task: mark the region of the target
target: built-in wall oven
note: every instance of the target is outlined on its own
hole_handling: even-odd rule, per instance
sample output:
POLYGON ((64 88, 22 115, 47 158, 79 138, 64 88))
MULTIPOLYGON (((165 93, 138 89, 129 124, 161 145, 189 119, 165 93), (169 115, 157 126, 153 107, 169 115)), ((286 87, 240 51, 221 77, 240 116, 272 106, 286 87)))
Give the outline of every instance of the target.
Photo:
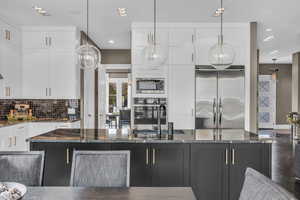
POLYGON ((133 119, 134 117, 133 124, 134 126, 146 128, 151 127, 158 124, 158 119, 159 107, 161 104, 165 105, 166 109, 162 109, 160 110, 161 122, 162 125, 166 125, 167 121, 167 99, 165 98, 134 98, 133 111, 133 119))
POLYGON ((164 94, 165 92, 165 79, 163 78, 136 78, 136 93, 139 94, 164 94))

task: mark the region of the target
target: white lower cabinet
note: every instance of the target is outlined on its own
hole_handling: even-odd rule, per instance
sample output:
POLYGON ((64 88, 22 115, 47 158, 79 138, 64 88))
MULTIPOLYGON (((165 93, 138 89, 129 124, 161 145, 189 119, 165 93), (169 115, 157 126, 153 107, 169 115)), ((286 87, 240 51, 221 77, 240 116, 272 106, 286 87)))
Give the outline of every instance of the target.
POLYGON ((194 115, 195 111, 194 106, 195 108, 195 67, 192 65, 171 65, 169 73, 169 101, 168 99, 169 109, 168 107, 169 112, 168 121, 174 123, 174 129, 194 129, 195 123, 195 117, 194 115))
POLYGON ((3 151, 27 151, 28 149, 28 145, 26 141, 27 135, 27 127, 26 123, 21 123, 23 124, 14 125, 6 127, 0 128, 1 141, 1 145, 0 150, 3 151))
POLYGON ((78 122, 31 122, 14 125, 0 128, 0 151, 28 151, 30 150, 29 146, 29 142, 25 141, 29 138, 37 136, 54 130, 64 128, 62 129, 75 128, 80 128, 80 121, 76 121, 78 122))

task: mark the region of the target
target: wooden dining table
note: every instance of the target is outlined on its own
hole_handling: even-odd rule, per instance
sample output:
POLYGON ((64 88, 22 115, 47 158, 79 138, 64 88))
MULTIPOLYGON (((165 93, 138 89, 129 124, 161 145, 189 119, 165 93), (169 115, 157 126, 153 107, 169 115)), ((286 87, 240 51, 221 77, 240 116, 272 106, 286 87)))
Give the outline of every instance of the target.
POLYGON ((119 188, 110 188, 76 187, 28 187, 25 195, 22 200, 71 200, 196 200, 196 199, 192 190, 190 187, 141 187, 119 188))

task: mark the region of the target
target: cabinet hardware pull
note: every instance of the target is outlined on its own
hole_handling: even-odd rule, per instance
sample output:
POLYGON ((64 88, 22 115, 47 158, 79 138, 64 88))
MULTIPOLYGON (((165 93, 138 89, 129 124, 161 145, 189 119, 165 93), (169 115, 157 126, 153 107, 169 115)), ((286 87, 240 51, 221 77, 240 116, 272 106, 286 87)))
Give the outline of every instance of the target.
POLYGON ((232 149, 232 165, 235 165, 235 149, 232 149))
POLYGON ((52 39, 53 38, 49 37, 49 46, 52 46, 52 39))
POLYGON ((48 37, 45 37, 45 43, 47 47, 48 45, 48 37))
POLYGON ((51 96, 52 90, 51 92, 51 88, 49 88, 49 96, 51 96))
POLYGON ((9 91, 9 87, 5 87, 5 94, 7 97, 10 96, 9 91))
POLYGON ((225 154, 225 164, 228 165, 228 149, 226 147, 225 154))
POLYGON ((69 153, 69 148, 67 148, 66 151, 66 163, 69 164, 70 162, 69 156, 70 152, 69 153))
POLYGON ((194 54, 192 54, 192 62, 194 62, 194 54))
POLYGON ((17 142, 17 138, 18 137, 14 136, 14 146, 16 146, 17 142))
POLYGON ((149 149, 147 147, 146 152, 146 165, 150 164, 149 163, 149 149))
POLYGON ((156 155, 155 156, 156 152, 154 148, 153 148, 152 152, 153 156, 152 154, 153 158, 151 159, 153 159, 153 163, 151 164, 155 165, 156 159, 155 157, 156 155))

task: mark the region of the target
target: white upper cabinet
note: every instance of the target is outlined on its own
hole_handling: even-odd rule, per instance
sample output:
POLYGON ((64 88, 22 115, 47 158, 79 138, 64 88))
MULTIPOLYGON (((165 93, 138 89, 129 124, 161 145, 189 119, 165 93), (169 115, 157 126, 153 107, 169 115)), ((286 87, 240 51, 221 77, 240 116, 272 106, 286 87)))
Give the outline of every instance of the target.
POLYGON ((178 29, 170 29, 169 34, 169 45, 172 46, 193 46, 194 40, 194 29, 176 28, 178 29))
POLYGON ((194 29, 181 29, 177 28, 179 29, 171 29, 169 33, 169 64, 174 65, 190 65, 194 64, 195 57, 194 52, 195 48, 194 47, 194 37, 195 39, 194 33, 194 29))
POLYGON ((22 43, 23 49, 41 49, 48 48, 48 40, 46 36, 46 33, 41 31, 23 31, 22 36, 22 43))
MULTIPOLYGON (((132 45, 133 47, 142 46, 147 46, 148 44, 149 35, 153 34, 154 33, 153 28, 148 28, 150 29, 137 29, 132 32, 132 45)), ((166 29, 157 29, 156 36, 156 40, 158 44, 164 46, 168 46, 168 30, 166 29)))
POLYGON ((74 27, 23 27, 23 49, 41 49, 45 48, 62 49, 74 49, 79 45, 78 34, 78 33, 74 27))
POLYGON ((21 35, 20 31, 16 28, 10 25, 5 23, 0 20, 0 72, 5 79, 0 80, 0 98, 6 99, 19 98, 21 94, 21 35))
MULTIPOLYGON (((227 43, 233 46, 234 49, 236 54, 235 59, 233 65, 245 65, 246 63, 247 52, 249 48, 249 46, 247 42, 247 29, 243 27, 225 27, 224 30, 224 43, 227 43)), ((196 45, 196 64, 199 65, 210 65, 209 60, 209 52, 210 48, 218 42, 219 29, 216 27, 210 28, 201 28, 197 29, 196 45)))
POLYGON ((49 97, 56 99, 60 98, 65 99, 75 99, 79 97, 79 88, 80 84, 79 79, 79 67, 77 67, 76 62, 75 50, 58 50, 54 51, 51 51, 49 55, 49 97))
POLYGON ((69 28, 45 27, 42 29, 38 27, 23 28, 23 94, 23 98, 46 99, 75 99, 79 98, 79 72, 80 70, 77 64, 76 48, 79 44, 79 35, 75 28, 69 28), (38 41, 29 42, 36 39, 38 41), (38 36, 35 39, 34 36, 38 36))
POLYGON ((23 51, 23 62, 22 71, 23 79, 22 77, 23 82, 22 87, 23 85, 23 98, 30 98, 37 99, 41 98, 42 99, 49 98, 48 92, 49 88, 49 69, 48 65, 49 59, 49 54, 47 50, 35 49, 31 49, 33 50, 29 50, 23 51))
POLYGON ((75 31, 50 31, 46 33, 46 37, 48 38, 48 45, 50 48, 61 49, 74 49, 79 45, 79 41, 77 39, 76 41, 76 36, 77 32, 75 31))

